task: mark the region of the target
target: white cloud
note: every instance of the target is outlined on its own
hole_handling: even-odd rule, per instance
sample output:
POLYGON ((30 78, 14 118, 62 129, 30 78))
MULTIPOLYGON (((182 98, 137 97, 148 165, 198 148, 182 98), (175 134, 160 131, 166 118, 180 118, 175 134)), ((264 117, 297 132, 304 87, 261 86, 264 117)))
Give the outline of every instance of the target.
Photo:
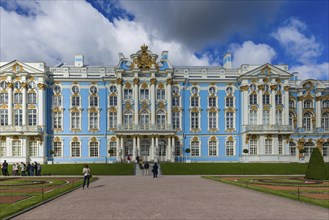
POLYGON ((311 64, 298 66, 294 66, 290 68, 290 72, 298 72, 298 79, 311 79, 328 80, 329 78, 329 63, 327 62, 320 64, 311 64))
POLYGON ((322 51, 322 47, 317 41, 314 35, 311 34, 307 34, 307 28, 306 24, 299 20, 295 18, 291 18, 287 21, 285 26, 279 27, 277 31, 271 34, 271 36, 278 40, 280 44, 284 49, 286 53, 296 59, 303 64, 308 63, 313 63, 317 57, 321 55, 322 51))
MULTIPOLYGON (((176 41, 171 41, 157 40, 149 33, 144 28, 140 23, 123 19, 110 22, 88 3, 81 1, 43 1, 33 5, 33 16, 20 15, 13 11, 0 7, 1 28, 0 35, 0 57, 2 61, 10 61, 16 59, 23 61, 44 61, 49 65, 54 65, 59 62, 65 62, 73 64, 75 54, 84 54, 88 64, 93 65, 116 65, 118 62, 118 53, 123 52, 127 57, 138 50, 143 43, 148 44, 150 50, 160 55, 163 50, 169 50, 169 59, 173 65, 208 65, 208 60, 206 56, 199 59, 194 55, 192 50, 176 41)), ((23 7, 27 4, 15 6, 23 7)), ((17 4, 22 3, 18 0, 17 4)), ((16 8, 13 4, 11 7, 16 8)))
POLYGON ((243 64, 260 64, 271 63, 272 59, 276 56, 276 53, 273 48, 266 44, 256 44, 251 41, 246 41, 241 45, 235 44, 231 45, 231 51, 233 54, 233 67, 236 68, 243 64))

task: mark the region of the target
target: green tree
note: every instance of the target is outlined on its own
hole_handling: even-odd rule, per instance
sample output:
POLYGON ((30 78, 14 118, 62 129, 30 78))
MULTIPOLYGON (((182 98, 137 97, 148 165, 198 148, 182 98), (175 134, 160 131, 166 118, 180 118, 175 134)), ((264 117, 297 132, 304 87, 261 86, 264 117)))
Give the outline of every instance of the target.
POLYGON ((318 148, 314 148, 310 158, 306 172, 305 178, 308 179, 322 180, 326 180, 329 179, 329 175, 328 168, 324 162, 323 158, 319 149, 318 148))

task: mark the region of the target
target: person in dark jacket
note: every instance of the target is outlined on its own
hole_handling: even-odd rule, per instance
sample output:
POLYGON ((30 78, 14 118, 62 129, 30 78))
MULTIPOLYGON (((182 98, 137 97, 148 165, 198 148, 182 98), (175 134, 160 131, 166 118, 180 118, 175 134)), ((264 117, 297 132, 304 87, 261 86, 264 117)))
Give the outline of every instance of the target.
POLYGON ((158 172, 158 166, 156 162, 153 166, 152 170, 153 174, 153 178, 157 178, 158 172))
POLYGON ((149 163, 146 161, 144 164, 144 174, 145 176, 149 176, 149 163))

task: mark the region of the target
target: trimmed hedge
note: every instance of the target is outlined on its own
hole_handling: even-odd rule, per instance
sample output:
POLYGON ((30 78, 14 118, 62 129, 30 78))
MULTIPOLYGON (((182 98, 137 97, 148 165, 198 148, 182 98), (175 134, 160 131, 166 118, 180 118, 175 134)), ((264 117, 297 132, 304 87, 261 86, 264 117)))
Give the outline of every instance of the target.
POLYGON ((319 149, 318 148, 314 148, 311 155, 308 165, 305 177, 306 179, 325 180, 329 179, 329 175, 328 166, 325 165, 323 158, 319 149))

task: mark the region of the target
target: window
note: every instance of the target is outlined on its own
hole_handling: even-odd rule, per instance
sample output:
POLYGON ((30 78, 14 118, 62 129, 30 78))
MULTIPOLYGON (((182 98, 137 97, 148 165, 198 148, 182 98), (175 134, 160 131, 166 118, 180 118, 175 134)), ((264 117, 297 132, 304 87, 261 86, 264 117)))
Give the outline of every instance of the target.
POLYGON ((227 86, 226 91, 228 94, 232 94, 233 92, 233 91, 232 87, 228 87, 227 86))
POLYGON ((322 102, 323 108, 329 108, 329 100, 325 100, 322 102))
POLYGON ((269 91, 269 85, 265 84, 264 87, 264 91, 269 91))
POLYGON ((55 85, 54 89, 54 93, 58 94, 61 93, 61 87, 59 85, 55 85))
POLYGON ((140 124, 141 126, 146 128, 147 126, 148 128, 149 122, 149 114, 147 110, 142 110, 140 117, 140 124))
POLYGON ((54 107, 58 107, 62 106, 62 96, 53 96, 53 105, 54 107))
POLYGON ((180 127, 180 112, 173 112, 173 121, 172 119, 173 123, 173 129, 179 129, 180 127))
POLYGON ((61 129, 62 127, 62 112, 53 112, 53 129, 61 129))
POLYGON ((62 142, 54 142, 54 157, 62 157, 62 142))
POLYGON ((277 110, 276 113, 276 125, 282 125, 282 111, 281 110, 277 110))
POLYGON ((80 142, 72 142, 71 145, 71 157, 80 157, 80 142))
POLYGON ((226 97, 226 99, 225 106, 228 107, 233 107, 234 106, 233 97, 226 97))
POLYGON ((178 95, 179 94, 179 90, 178 86, 173 86, 172 90, 173 92, 173 94, 178 95))
POLYGON ((194 157, 196 156, 200 156, 199 141, 192 141, 191 146, 191 154, 192 158, 194 155, 194 157))
POLYGON ((226 155, 229 156, 233 156, 234 154, 234 142, 232 141, 226 141, 225 145, 226 151, 226 155))
POLYGON ((22 156, 21 141, 19 140, 13 140, 12 143, 12 156, 17 157, 22 156))
POLYGON ((278 147, 279 155, 282 155, 283 153, 283 141, 282 140, 278 140, 278 147))
POLYGON ((278 94, 276 94, 275 97, 275 104, 277 105, 281 105, 282 103, 282 95, 278 94))
POLYGON ((110 142, 110 144, 109 145, 111 150, 113 150, 113 153, 109 155, 112 156, 117 156, 117 143, 115 142, 110 142))
POLYGON ((209 151, 209 156, 217 156, 217 141, 209 141, 209 145, 208 148, 209 146, 208 153, 209 151))
POLYGON ((165 98, 165 89, 159 89, 158 87, 157 92, 157 100, 164 100, 165 98))
POLYGON ((117 112, 109 112, 109 128, 112 129, 117 127, 117 112))
POLYGON ((199 97, 192 97, 191 100, 191 107, 198 107, 199 105, 199 97))
POLYGON ((249 124, 252 125, 257 125, 257 111, 255 110, 250 110, 249 117, 249 124))
POLYGON ((79 87, 77 86, 73 86, 72 88, 72 92, 75 93, 79 93, 79 87))
POLYGON ((251 140, 250 141, 250 147, 249 145, 250 150, 249 154, 252 155, 257 155, 257 140, 253 139, 251 140))
POLYGON ((71 129, 80 129, 80 112, 71 112, 71 129))
POLYGON ((89 99, 90 103, 89 101, 89 106, 92 107, 98 107, 98 97, 96 96, 90 96, 89 99))
POLYGON ((145 100, 149 99, 149 90, 147 89, 141 89, 140 92, 140 99, 145 100))
POLYGON ((14 93, 14 104, 21 104, 22 102, 22 93, 14 93))
POLYGON ((293 100, 289 100, 289 107, 291 108, 295 108, 295 104, 293 100))
POLYGON ((268 94, 263 94, 263 104, 265 105, 270 104, 270 95, 268 94))
POLYGON ((7 82, 5 81, 1 81, 0 84, 0 88, 5 89, 7 86, 7 82))
POLYGON ((269 125, 269 121, 270 111, 268 110, 263 110, 263 124, 265 125, 269 125))
POLYGON ((272 140, 270 139, 265 139, 265 154, 272 154, 272 140))
POLYGON ((90 142, 89 153, 90 157, 98 157, 99 155, 99 151, 98 142, 90 142))
POLYGON ((117 106, 117 96, 110 96, 109 99, 109 106, 117 106))
POLYGON ((215 87, 210 87, 209 90, 210 95, 211 94, 215 94, 216 92, 216 91, 215 87))
POLYGON ((173 96, 172 99, 172 106, 176 107, 174 106, 180 106, 180 97, 173 96))
POLYGON ((35 109, 28 109, 28 125, 31 126, 36 126, 37 124, 37 110, 35 109))
POLYGON ((282 90, 282 86, 279 84, 277 84, 276 87, 276 91, 281 91, 282 90))
POLYGON ((124 98, 125 100, 132 99, 133 95, 132 89, 130 89, 126 88, 125 90, 124 88, 124 98))
POLYGON ((165 122, 166 124, 166 119, 165 112, 163 110, 159 110, 157 113, 156 120, 157 118, 157 124, 158 126, 156 127, 160 128, 164 128, 165 122))
POLYGON ((192 91, 191 89, 192 93, 193 94, 197 94, 198 92, 198 88, 196 87, 192 87, 192 91))
POLYGON ((133 115, 131 110, 127 110, 129 111, 125 111, 124 116, 124 124, 127 125, 132 125, 133 123, 133 115))
POLYGON ((226 112, 226 129, 229 129, 234 128, 233 117, 233 112, 226 112))
POLYGON ((36 141, 30 141, 29 144, 29 156, 34 157, 38 156, 38 152, 37 143, 36 141))
POLYGON ((199 129, 199 112, 192 112, 191 115, 191 129, 199 129))
POLYGON ((322 127, 324 130, 325 131, 329 131, 329 113, 324 113, 322 116, 322 127))
POLYGON ((304 108, 313 108, 313 106, 312 101, 307 100, 309 101, 304 101, 304 108))
POLYGON ((305 113, 303 119, 303 126, 306 132, 307 131, 311 131, 312 124, 310 123, 312 123, 311 120, 311 115, 309 113, 305 113))
POLYGON ((8 124, 8 110, 6 109, 0 109, 0 125, 3 126, 7 126, 8 124))
POLYGON ((181 152, 180 141, 175 141, 175 156, 180 156, 181 154, 181 152))
POLYGON ((306 142, 304 145, 305 154, 303 155, 307 156, 311 156, 312 152, 315 147, 313 142, 306 142))
POLYGON ((250 87, 251 91, 256 91, 256 87, 257 88, 255 84, 251 84, 250 87))
POLYGON ((296 156, 296 144, 294 142, 290 142, 289 144, 290 152, 290 156, 296 156))
POLYGON ((21 83, 19 82, 15 82, 14 85, 15 90, 16 89, 20 89, 21 87, 21 83))
POLYGON ((8 93, 0 93, 0 104, 8 103, 8 93))
POLYGON ((160 140, 159 143, 159 149, 158 156, 166 156, 166 142, 164 140, 160 140))
POLYGON ((252 105, 257 104, 257 95, 255 94, 251 94, 250 97, 250 104, 252 105))
POLYGON ((6 157, 7 155, 6 145, 6 141, 1 141, 0 139, 0 157, 6 157))
POLYGON ((89 90, 91 94, 96 94, 98 91, 97 87, 95 86, 91 86, 89 90))
POLYGON ((114 85, 110 86, 110 92, 113 93, 117 92, 117 90, 116 86, 112 86, 114 85))
POLYGON ((328 156, 328 154, 329 142, 325 142, 323 145, 323 147, 322 152, 323 156, 328 156))
POLYGON ((15 108, 14 113, 15 126, 22 126, 22 109, 16 109, 15 108))
POLYGON ((294 117, 293 113, 290 112, 289 115, 289 125, 293 127, 294 127, 294 121, 293 123, 294 117))
POLYGON ((98 129, 98 121, 99 115, 98 117, 98 112, 90 112, 89 115, 89 129, 98 129))
POLYGON ((75 107, 79 107, 80 105, 80 96, 72 96, 71 102, 72 100, 72 102, 71 106, 75 107))
POLYGON ((144 156, 149 156, 150 154, 150 142, 147 140, 143 140, 141 144, 141 154, 142 158, 144 156))
POLYGON ((215 112, 209 112, 208 119, 209 129, 216 129, 217 127, 217 113, 215 112))
POLYGON ((36 93, 28 93, 28 104, 36 104, 37 100, 36 99, 36 93))
POLYGON ((216 107, 216 97, 209 97, 208 100, 209 107, 216 107))

